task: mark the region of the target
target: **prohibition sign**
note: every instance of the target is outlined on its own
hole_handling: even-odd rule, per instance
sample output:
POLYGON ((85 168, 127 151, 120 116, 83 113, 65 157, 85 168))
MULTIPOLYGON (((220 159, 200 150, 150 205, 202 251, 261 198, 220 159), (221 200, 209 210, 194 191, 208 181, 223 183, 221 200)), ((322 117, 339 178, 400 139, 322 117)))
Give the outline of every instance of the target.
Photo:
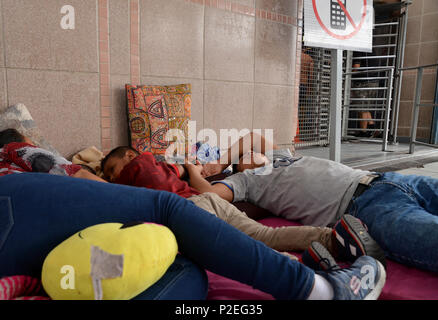
POLYGON ((357 25, 355 22, 341 0, 337 0, 342 10, 345 14, 348 20, 351 24, 354 30, 348 34, 344 35, 340 35, 333 32, 324 24, 319 14, 317 9, 316 0, 312 0, 313 10, 315 14, 316 19, 324 31, 334 38, 342 40, 346 40, 351 38, 357 34, 361 29, 365 21, 367 10, 366 11, 367 0, 363 0, 363 10, 360 22, 357 25))

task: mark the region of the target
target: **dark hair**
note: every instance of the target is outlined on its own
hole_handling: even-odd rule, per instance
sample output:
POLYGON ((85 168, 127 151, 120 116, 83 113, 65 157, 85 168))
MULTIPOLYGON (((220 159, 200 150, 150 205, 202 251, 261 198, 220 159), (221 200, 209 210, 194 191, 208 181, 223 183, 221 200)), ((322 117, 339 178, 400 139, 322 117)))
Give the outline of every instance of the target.
POLYGON ((6 145, 13 142, 24 142, 25 137, 16 130, 14 129, 7 129, 5 130, 0 132, 0 148, 2 148, 6 145))
POLYGON ((133 148, 129 146, 121 146, 112 150, 101 162, 101 169, 103 173, 103 171, 107 162, 109 158, 114 157, 123 158, 127 151, 131 151, 135 152, 136 155, 139 155, 139 152, 133 148))

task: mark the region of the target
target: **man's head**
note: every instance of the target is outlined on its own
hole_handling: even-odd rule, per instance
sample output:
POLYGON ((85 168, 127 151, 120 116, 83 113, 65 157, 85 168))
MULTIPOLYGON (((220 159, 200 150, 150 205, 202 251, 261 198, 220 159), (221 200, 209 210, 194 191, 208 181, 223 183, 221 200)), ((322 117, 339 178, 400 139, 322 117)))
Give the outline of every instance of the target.
POLYGON ((130 162, 140 154, 136 150, 128 146, 123 146, 114 149, 102 160, 101 164, 101 168, 105 179, 111 182, 115 181, 119 177, 121 172, 126 165, 130 163, 130 162))
POLYGON ((264 155, 260 153, 250 151, 246 153, 239 159, 239 163, 234 166, 233 168, 235 172, 242 172, 247 169, 254 169, 256 168, 265 166, 269 164, 269 159, 264 155))
POLYGON ((31 140, 14 129, 7 129, 5 130, 0 132, 0 148, 2 148, 6 145, 10 143, 16 142, 19 143, 24 143, 34 144, 31 140))

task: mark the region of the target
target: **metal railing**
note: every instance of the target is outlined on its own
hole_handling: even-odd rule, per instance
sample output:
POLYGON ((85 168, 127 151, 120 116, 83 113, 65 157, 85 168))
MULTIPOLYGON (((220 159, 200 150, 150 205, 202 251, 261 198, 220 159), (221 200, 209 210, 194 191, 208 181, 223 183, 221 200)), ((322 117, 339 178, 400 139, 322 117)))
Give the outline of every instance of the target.
POLYGON ((426 65, 415 67, 409 67, 400 69, 401 75, 404 71, 413 70, 418 70, 416 80, 416 86, 413 105, 411 125, 410 138, 410 142, 409 153, 412 154, 414 153, 416 144, 432 147, 438 148, 438 145, 434 144, 427 143, 416 140, 418 124, 419 117, 420 107, 438 107, 438 104, 434 103, 421 103, 421 97, 423 77, 424 69, 429 68, 434 68, 438 67, 438 63, 436 64, 426 65))
MULTIPOLYGON (((384 115, 382 119, 373 119, 373 121, 378 122, 383 122, 383 127, 376 129, 361 129, 364 131, 375 131, 382 132, 382 151, 387 151, 389 134, 389 129, 391 118, 390 119, 391 112, 392 92, 395 68, 396 67, 387 67, 383 68, 373 69, 379 72, 384 72, 387 74, 381 77, 382 79, 386 79, 388 84, 387 91, 386 97, 380 98, 367 98, 367 105, 356 105, 348 103, 343 106, 344 110, 343 125, 345 132, 348 127, 348 121, 354 120, 357 121, 364 121, 368 119, 359 119, 349 117, 349 112, 352 110, 376 110, 383 111, 384 115), (382 101, 384 104, 369 104, 370 101, 382 101)), ((361 71, 347 72, 343 75, 347 77, 349 76, 369 72, 369 70, 365 71, 361 71)), ((349 101, 356 101, 353 98, 349 98, 349 101)), ((362 99, 355 99, 358 100, 364 100, 362 99)))

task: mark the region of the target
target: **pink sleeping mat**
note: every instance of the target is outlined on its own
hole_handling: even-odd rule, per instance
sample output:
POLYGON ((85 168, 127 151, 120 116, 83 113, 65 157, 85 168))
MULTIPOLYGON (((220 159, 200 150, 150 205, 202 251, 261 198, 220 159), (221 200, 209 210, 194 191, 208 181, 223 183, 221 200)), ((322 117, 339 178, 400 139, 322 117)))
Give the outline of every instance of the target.
MULTIPOLYGON (((410 267, 388 260, 387 263, 387 281, 379 299, 384 300, 438 300, 438 273, 429 272, 410 267)), ((209 287, 208 300, 273 300, 274 298, 270 295, 255 289, 247 285, 220 276, 208 271, 209 283, 209 287)), ((279 218, 273 217, 259 220, 259 222, 272 227, 298 225, 300 224, 279 218)), ((295 255, 300 256, 300 254, 294 253, 295 255)))

